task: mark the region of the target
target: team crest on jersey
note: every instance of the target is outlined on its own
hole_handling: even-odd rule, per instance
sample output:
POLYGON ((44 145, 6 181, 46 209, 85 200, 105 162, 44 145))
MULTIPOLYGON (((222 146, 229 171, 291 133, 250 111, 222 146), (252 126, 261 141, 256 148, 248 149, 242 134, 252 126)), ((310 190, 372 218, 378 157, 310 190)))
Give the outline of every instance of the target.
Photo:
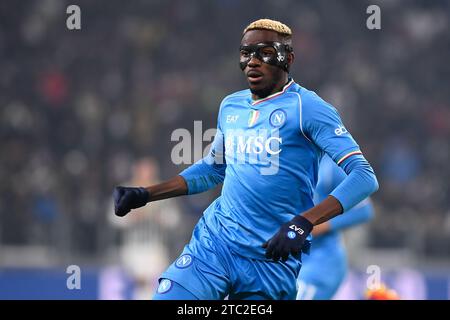
POLYGON ((251 110, 248 122, 248 127, 253 127, 256 123, 259 117, 259 110, 251 110))
POLYGON ((185 254, 181 256, 180 256, 176 262, 175 264, 177 268, 183 269, 188 267, 192 264, 193 260, 193 257, 189 254, 185 254))
POLYGON ((168 279, 163 279, 160 283, 157 290, 158 293, 161 294, 167 293, 172 287, 172 281, 168 279))
POLYGON ((269 119, 270 123, 273 127, 279 128, 283 126, 285 124, 287 117, 286 113, 285 111, 281 109, 277 109, 272 112, 269 119))

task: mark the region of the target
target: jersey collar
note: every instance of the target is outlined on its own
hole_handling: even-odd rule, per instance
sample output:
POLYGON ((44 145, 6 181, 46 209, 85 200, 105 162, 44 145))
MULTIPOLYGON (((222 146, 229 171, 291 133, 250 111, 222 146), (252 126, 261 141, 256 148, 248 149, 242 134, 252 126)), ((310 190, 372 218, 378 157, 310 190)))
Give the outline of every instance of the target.
POLYGON ((255 100, 251 102, 251 105, 254 106, 266 101, 272 99, 281 95, 286 92, 286 91, 294 82, 295 81, 291 78, 281 91, 277 92, 266 97, 262 99, 255 100))

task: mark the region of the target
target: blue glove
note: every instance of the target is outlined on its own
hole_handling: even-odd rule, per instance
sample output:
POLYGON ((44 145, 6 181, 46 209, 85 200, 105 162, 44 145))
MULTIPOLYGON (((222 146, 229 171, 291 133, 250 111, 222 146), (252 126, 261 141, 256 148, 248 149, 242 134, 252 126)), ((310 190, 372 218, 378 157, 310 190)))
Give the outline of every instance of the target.
POLYGON ((144 206, 149 202, 150 198, 150 194, 145 188, 141 187, 125 187, 119 186, 114 189, 113 195, 115 210, 115 215, 122 217, 126 215, 132 209, 138 208, 144 206))
POLYGON ((282 225, 277 233, 269 240, 261 246, 266 249, 266 258, 278 261, 281 257, 283 261, 287 260, 290 254, 297 258, 301 251, 309 255, 310 242, 307 238, 313 228, 313 224, 301 215, 300 215, 295 217, 290 221, 282 225))

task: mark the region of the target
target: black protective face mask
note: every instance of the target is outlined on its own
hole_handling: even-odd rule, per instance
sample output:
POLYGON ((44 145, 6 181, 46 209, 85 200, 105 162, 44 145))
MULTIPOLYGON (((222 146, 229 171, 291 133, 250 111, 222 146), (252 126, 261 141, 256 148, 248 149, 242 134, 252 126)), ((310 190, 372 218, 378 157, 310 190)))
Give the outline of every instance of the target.
POLYGON ((287 72, 289 72, 288 58, 288 54, 294 50, 289 45, 278 42, 265 42, 252 45, 240 46, 240 67, 243 71, 253 56, 259 60, 265 63, 272 65, 277 66, 281 68, 287 72))

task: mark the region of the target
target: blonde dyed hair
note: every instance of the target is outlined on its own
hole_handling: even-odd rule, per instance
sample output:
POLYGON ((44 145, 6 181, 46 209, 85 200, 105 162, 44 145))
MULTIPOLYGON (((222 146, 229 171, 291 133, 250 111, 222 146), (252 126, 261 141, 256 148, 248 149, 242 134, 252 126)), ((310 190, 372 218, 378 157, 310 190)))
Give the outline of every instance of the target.
POLYGON ((290 37, 291 35, 292 37, 292 32, 290 28, 286 25, 282 23, 279 21, 268 19, 260 19, 251 23, 244 29, 243 34, 251 30, 267 30, 274 31, 281 35, 290 37))

